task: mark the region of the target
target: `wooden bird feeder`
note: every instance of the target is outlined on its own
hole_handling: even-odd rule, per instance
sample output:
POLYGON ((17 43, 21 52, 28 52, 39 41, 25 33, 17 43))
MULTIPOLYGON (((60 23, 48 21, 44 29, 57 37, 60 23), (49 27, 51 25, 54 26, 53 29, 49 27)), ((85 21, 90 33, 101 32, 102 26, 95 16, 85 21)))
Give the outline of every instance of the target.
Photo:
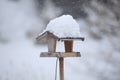
POLYGON ((84 38, 82 37, 59 37, 48 31, 45 32, 37 37, 37 39, 38 41, 44 38, 45 37, 47 37, 48 47, 48 52, 41 52, 40 57, 58 57, 59 59, 60 74, 60 80, 64 80, 64 57, 80 57, 81 56, 80 52, 73 52, 73 41, 75 40, 79 40, 84 41, 84 38), (56 42, 58 41, 64 41, 65 51, 66 52, 56 52, 56 42))

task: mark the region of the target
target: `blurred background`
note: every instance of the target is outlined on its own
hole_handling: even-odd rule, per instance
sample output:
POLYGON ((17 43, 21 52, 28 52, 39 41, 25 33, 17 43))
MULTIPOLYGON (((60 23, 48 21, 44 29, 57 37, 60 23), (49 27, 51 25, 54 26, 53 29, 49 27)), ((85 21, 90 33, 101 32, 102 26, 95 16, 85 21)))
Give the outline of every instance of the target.
MULTIPOLYGON (((80 26, 80 30, 81 36, 85 36, 85 41, 83 42, 76 41, 74 44, 74 50, 76 51, 80 51, 83 57, 79 58, 66 58, 65 61, 65 80, 81 80, 79 79, 86 80, 120 80, 120 44, 120 4, 120 0, 0 0, 0 80, 54 80, 55 71, 55 63, 56 59, 54 58, 40 58, 39 56, 40 52, 45 51, 47 51, 47 45, 45 41, 37 42, 35 38, 46 28, 46 26, 50 20, 55 18, 64 14, 68 14, 73 16, 75 20, 76 19, 80 26)), ((58 49, 59 49, 63 50, 62 46, 64 46, 62 44, 58 42, 58 49)), ((58 80, 59 80, 59 73, 58 75, 58 80)))

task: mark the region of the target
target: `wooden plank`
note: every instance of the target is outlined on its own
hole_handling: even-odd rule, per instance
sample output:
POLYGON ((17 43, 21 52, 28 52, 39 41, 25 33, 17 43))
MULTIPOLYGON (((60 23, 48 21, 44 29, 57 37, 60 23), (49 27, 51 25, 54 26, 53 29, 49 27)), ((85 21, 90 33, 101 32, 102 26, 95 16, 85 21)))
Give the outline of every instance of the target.
POLYGON ((73 40, 66 40, 65 42, 64 40, 65 52, 72 52, 73 48, 73 40))
POLYGON ((44 38, 47 34, 47 32, 45 32, 41 33, 38 37, 36 37, 37 42, 38 41, 44 38))
POLYGON ((40 57, 80 57, 81 56, 80 52, 57 52, 53 53, 47 52, 42 52, 40 55, 40 57))
POLYGON ((67 53, 61 53, 60 56, 63 57, 80 57, 80 55, 81 57, 80 52, 75 52, 69 53, 65 52, 67 53))
POLYGON ((41 33, 40 35, 36 37, 37 42, 38 41, 43 39, 43 38, 48 36, 49 34, 49 36, 54 38, 57 39, 59 38, 52 33, 48 31, 45 32, 41 33))
POLYGON ((62 37, 57 39, 63 41, 70 40, 79 40, 84 41, 86 39, 83 37, 62 37))
POLYGON ((53 36, 52 38, 50 34, 46 35, 49 37, 47 37, 48 47, 48 52, 55 52, 56 50, 56 39, 53 38, 53 36))

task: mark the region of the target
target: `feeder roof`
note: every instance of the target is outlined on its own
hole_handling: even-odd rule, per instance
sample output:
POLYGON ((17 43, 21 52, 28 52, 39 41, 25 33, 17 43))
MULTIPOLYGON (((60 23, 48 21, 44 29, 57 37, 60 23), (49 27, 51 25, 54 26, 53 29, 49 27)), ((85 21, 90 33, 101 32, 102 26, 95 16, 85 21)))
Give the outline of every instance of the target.
POLYGON ((80 33, 79 24, 75 21, 77 20, 73 19, 74 18, 70 15, 64 15, 62 16, 61 16, 50 21, 47 26, 45 30, 40 34, 39 35, 38 37, 41 38, 42 35, 42 38, 44 34, 44 36, 47 35, 49 33, 53 35, 55 37, 59 39, 65 39, 69 38, 70 39, 75 38, 79 38, 80 37, 80 33))

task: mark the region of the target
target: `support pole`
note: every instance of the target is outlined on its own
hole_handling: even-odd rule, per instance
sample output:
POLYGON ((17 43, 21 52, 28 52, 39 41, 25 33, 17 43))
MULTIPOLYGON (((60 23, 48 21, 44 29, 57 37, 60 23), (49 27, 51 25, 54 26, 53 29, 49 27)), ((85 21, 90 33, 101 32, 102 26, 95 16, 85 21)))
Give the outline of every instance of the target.
POLYGON ((64 80, 64 59, 65 58, 61 57, 60 56, 59 61, 60 73, 60 80, 64 80))

